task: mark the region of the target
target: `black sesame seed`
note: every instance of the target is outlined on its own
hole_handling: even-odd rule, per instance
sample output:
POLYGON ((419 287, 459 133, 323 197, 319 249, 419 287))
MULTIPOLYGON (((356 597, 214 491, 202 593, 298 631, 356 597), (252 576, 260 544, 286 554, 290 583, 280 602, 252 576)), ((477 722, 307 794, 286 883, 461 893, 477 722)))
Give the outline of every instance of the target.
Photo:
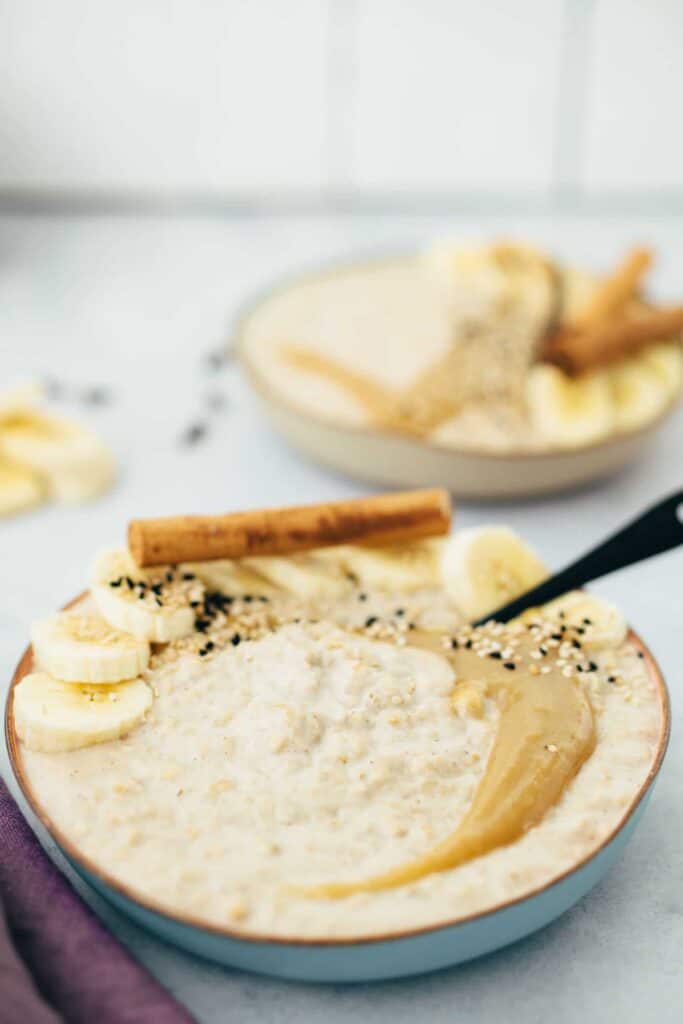
POLYGON ((162 583, 151 584, 150 590, 157 596, 160 596, 162 591, 162 583))
POLYGON ((205 423, 197 422, 188 427, 181 436, 180 443, 187 446, 193 446, 202 440, 205 436, 207 432, 207 427, 205 423))
POLYGON ((190 608, 194 608, 198 607, 201 603, 200 601, 194 600, 190 602, 190 608))
POLYGON ((547 648, 542 645, 540 645, 538 649, 541 655, 545 657, 546 656, 548 652, 547 648))
POLYGON ((193 573, 188 573, 183 573, 182 576, 182 580, 186 581, 190 581, 196 579, 196 575, 193 573))
POLYGON ((582 621, 584 625, 592 625, 592 621, 589 617, 584 617, 582 621))
POLYGON ((457 639, 455 638, 451 638, 450 643, 451 648, 454 649, 458 649, 459 647, 459 643, 457 639))
POLYGON ((584 627, 579 626, 577 627, 576 628, 576 632, 580 635, 584 635, 586 631, 584 627))
POLYGON ((231 641, 230 641, 233 646, 236 646, 241 642, 242 638, 240 634, 236 633, 231 637, 231 641))
POLYGON ((196 631, 204 633, 210 624, 209 620, 205 618, 196 618, 194 626, 196 631))
POLYGON ((397 608, 394 613, 396 617, 403 617, 405 614, 405 609, 403 608, 397 608))
POLYGON ((616 682, 616 677, 613 675, 611 675, 607 677, 607 681, 608 683, 612 683, 616 682))
POLYGON ((127 585, 130 590, 134 589, 135 584, 134 583, 134 582, 129 576, 125 577, 125 578, 127 585))
POLYGON ((576 639, 572 639, 571 643, 574 648, 578 650, 582 650, 582 646, 580 642, 576 639))
POLYGON ((171 582, 175 579, 174 578, 173 572, 169 571, 165 573, 165 579, 167 582, 171 582))
POLYGON ((251 594, 245 594, 242 599, 245 603, 249 603, 253 602, 254 598, 255 597, 251 594))
POLYGON ((515 670, 516 666, 514 662, 504 662, 504 663, 503 667, 508 670, 515 670))
POLYGON ((466 641, 465 646, 466 649, 471 650, 473 646, 473 642, 471 638, 466 641))
POLYGON ((598 670, 598 665, 593 661, 588 662, 588 667, 587 671, 589 671, 593 672, 598 670))
POLYGON ((366 601, 368 596, 365 592, 361 592, 358 596, 358 600, 362 602, 366 601))
POLYGON ((163 605, 163 601, 162 601, 159 596, 155 597, 156 604, 160 607, 164 606, 163 605))
POLYGON ((140 590, 138 593, 138 599, 142 600, 145 599, 146 595, 145 595, 144 591, 140 590))
POLYGON ((552 635, 551 633, 551 638, 558 641, 562 640, 562 634, 560 633, 553 633, 552 635))
POLYGON ((584 671, 584 667, 581 665, 577 665, 576 667, 577 671, 581 673, 584 671))
POLYGON ((411 630, 411 631, 416 629, 416 624, 413 622, 409 622, 408 625, 408 629, 411 630))
POLYGON ((116 588, 120 587, 124 579, 120 578, 116 580, 114 580, 109 582, 109 586, 112 587, 116 588))
POLYGON ((198 652, 199 656, 201 657, 205 656, 207 652, 205 648, 201 648, 198 652))
POLYGON ((365 621, 365 627, 370 627, 378 622, 378 617, 376 616, 369 616, 365 621))
POLYGON ((641 651, 639 651, 637 655, 640 659, 644 659, 644 653, 641 651))
POLYGON ((488 656, 493 659, 498 660, 502 660, 502 656, 501 652, 497 651, 491 651, 488 656))
POLYGON ((205 646, 205 650, 209 651, 214 649, 215 645, 213 641, 208 641, 205 646))
POLYGON ((269 598, 265 595, 261 595, 260 597, 259 595, 259 601, 263 603, 267 603, 269 602, 269 598))
POLYGON ((566 617, 566 613, 563 611, 559 611, 558 616, 561 619, 565 619, 566 617))

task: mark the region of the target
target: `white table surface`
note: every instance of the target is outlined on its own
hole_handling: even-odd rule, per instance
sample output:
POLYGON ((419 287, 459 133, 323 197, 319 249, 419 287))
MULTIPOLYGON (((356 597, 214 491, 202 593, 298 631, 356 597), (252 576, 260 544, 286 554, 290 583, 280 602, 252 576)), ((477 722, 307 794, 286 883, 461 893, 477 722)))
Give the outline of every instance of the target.
MULTIPOLYGON (((6 680, 26 641, 30 619, 50 611, 84 587, 89 560, 100 546, 121 541, 131 515, 210 511, 362 494, 364 487, 306 463, 269 430, 234 366, 213 375, 202 366, 202 355, 225 340, 233 313, 244 297, 278 275, 353 252, 406 244, 438 234, 512 233, 545 242, 566 257, 605 268, 630 241, 651 240, 662 253, 655 284, 663 297, 682 297, 683 221, 673 219, 575 218, 541 215, 488 218, 364 216, 329 218, 0 218, 0 366, 3 386, 15 376, 50 373, 72 386, 106 383, 116 394, 110 406, 91 410, 65 400, 56 407, 81 415, 102 433, 118 455, 122 471, 118 487, 100 501, 78 508, 48 507, 0 525, 0 667, 6 680), (178 435, 201 412, 204 393, 215 389, 227 394, 230 408, 215 417, 207 442, 190 449, 178 446, 178 435)), ((522 1022, 680 1021, 683 1013, 683 830, 681 822, 683 755, 680 746, 683 549, 604 580, 595 589, 617 601, 652 646, 671 684, 674 707, 673 739, 664 770, 642 824, 618 866, 585 900, 550 927, 506 950, 456 969, 412 980, 360 986, 315 986, 281 982, 207 964, 158 942, 86 891, 85 895, 121 939, 203 1022, 284 1022, 361 1020, 367 1023, 464 1020, 485 1024, 516 1019, 522 1022)), ((566 496, 503 504, 461 504, 458 523, 505 522, 524 533, 553 567, 560 565, 656 499, 682 484, 683 417, 679 413, 666 428, 651 458, 609 481, 566 496)), ((2 774, 10 777, 3 749, 2 774)))

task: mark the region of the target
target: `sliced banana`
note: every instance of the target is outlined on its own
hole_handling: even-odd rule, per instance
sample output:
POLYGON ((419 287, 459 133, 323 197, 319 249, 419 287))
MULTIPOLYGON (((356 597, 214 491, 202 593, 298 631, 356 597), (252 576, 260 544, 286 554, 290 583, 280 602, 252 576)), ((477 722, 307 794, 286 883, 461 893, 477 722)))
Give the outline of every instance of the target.
POLYGON ((0 418, 0 453, 29 467, 44 477, 49 491, 60 500, 77 502, 91 498, 103 492, 111 485, 114 475, 114 464, 111 455, 96 435, 64 418, 29 407, 18 407, 0 418))
POLYGON ((608 601, 580 591, 572 591, 542 607, 543 616, 580 631, 582 647, 588 650, 616 649, 625 641, 628 630, 627 623, 620 611, 608 601))
POLYGON ((73 612, 64 612, 34 623, 32 630, 33 649, 40 666, 56 678, 66 682, 102 684, 115 683, 137 677, 148 667, 150 653, 149 642, 113 628, 105 620, 93 615, 85 615, 73 612))
POLYGON ((255 571, 276 586, 305 599, 313 599, 323 596, 342 595, 350 589, 351 581, 340 566, 320 558, 316 554, 304 553, 285 557, 273 556, 262 556, 246 558, 241 562, 244 566, 255 571))
POLYGON ((634 430, 654 420, 667 405, 671 396, 660 375, 641 357, 622 361, 614 366, 610 371, 610 379, 613 392, 617 430, 624 431, 634 430))
POLYGON ((141 678, 110 685, 94 685, 63 682, 44 672, 34 672, 23 678, 14 691, 13 703, 14 721, 18 736, 29 749, 50 753, 67 751, 120 738, 142 722, 152 703, 152 692, 141 678))
POLYGON ((327 560, 336 561, 362 585, 390 591, 410 591, 439 584, 441 555, 444 541, 439 538, 379 547, 346 545, 322 550, 319 555, 327 560))
POLYGON ((537 435, 550 444, 560 447, 580 447, 600 440, 612 432, 616 423, 610 378, 606 372, 593 372, 572 380, 559 369, 547 364, 539 364, 532 367, 527 375, 526 388, 526 402, 532 426, 537 435))
POLYGON ((459 530, 448 540, 444 548, 441 566, 443 585, 460 611, 470 619, 478 619, 518 596, 548 577, 548 571, 533 551, 508 527, 482 526, 459 530))
POLYGON ((45 495, 45 489, 40 477, 27 467, 19 465, 5 459, 0 458, 0 515, 12 515, 29 509, 43 502, 45 495))
POLYGON ((0 395, 0 425, 5 420, 28 409, 33 409, 44 397, 44 389, 37 381, 28 380, 17 383, 7 391, 0 395))
POLYGON ((665 388, 668 398, 672 399, 680 395, 683 385, 683 348, 679 342, 662 342, 646 348, 639 358, 658 375, 665 388))
POLYGON ((194 628, 195 613, 189 601, 201 601, 205 589, 198 579, 183 580, 182 573, 172 571, 169 567, 159 567, 152 572, 139 569, 127 551, 118 549, 103 552, 96 560, 93 568, 91 594, 101 615, 113 627, 150 642, 165 643, 189 635, 194 628))
POLYGON ((269 596, 277 590, 276 586, 262 575, 237 560, 226 559, 191 563, 184 563, 178 568, 184 572, 190 572, 195 574, 208 590, 216 591, 233 596, 252 594, 269 596))

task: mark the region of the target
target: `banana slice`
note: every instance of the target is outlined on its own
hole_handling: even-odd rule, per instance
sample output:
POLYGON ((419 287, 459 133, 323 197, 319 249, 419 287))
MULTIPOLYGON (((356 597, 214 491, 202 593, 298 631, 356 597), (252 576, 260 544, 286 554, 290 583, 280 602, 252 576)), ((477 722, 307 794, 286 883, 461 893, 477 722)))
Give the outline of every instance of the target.
POLYGON ((327 560, 335 560, 362 585, 390 591, 410 591, 439 584, 441 554, 444 542, 441 538, 380 547, 369 547, 348 545, 326 549, 319 554, 327 560))
POLYGON ((34 652, 40 665, 54 677, 63 681, 100 684, 115 683, 137 677, 148 667, 150 652, 149 642, 112 628, 107 622, 97 616, 64 612, 34 623, 32 630, 32 640, 34 652))
POLYGON ((627 623, 620 611, 608 601, 580 591, 572 591, 542 607, 542 615, 572 628, 581 630, 581 645, 588 650, 616 649, 625 641, 628 630, 627 623))
POLYGON ((342 595, 350 589, 351 582, 342 567, 320 558, 316 554, 304 553, 285 557, 273 556, 258 556, 244 559, 241 564, 263 576, 273 584, 302 598, 313 599, 323 596, 331 596, 342 595))
POLYGON ((548 571, 533 551, 508 527, 482 526, 458 530, 445 544, 441 566, 443 585, 460 611, 470 619, 476 619, 494 610, 534 586, 547 577, 548 571))
POLYGON ((269 596, 277 590, 273 583, 260 574, 244 565, 241 561, 227 559, 203 562, 189 563, 183 563, 178 568, 184 572, 194 573, 208 590, 216 591, 233 596, 252 594, 269 596))
POLYGON ((570 378, 557 368, 546 364, 539 364, 532 367, 527 375, 526 388, 526 402, 532 426, 539 436, 551 444, 560 447, 578 447, 595 442, 605 437, 614 429, 615 417, 609 376, 602 372, 589 373, 575 379, 570 378))
POLYGON ((668 398, 672 399, 679 396, 683 387, 683 349, 679 342, 662 342, 646 348, 639 358, 657 374, 665 387, 668 398))
POLYGON ((0 452, 8 457, 26 465, 43 476, 51 493, 61 500, 77 502, 91 498, 104 492, 111 485, 114 475, 114 464, 111 455, 96 435, 64 418, 28 407, 17 407, 0 418, 0 452))
POLYGON ((643 358, 626 360, 614 366, 609 373, 614 397, 616 424, 617 430, 628 431, 636 429, 654 420, 667 405, 671 397, 667 387, 659 375, 643 358))
POLYGON ((5 420, 17 414, 34 408, 44 397, 44 389, 37 381, 27 380, 18 383, 9 390, 0 395, 0 424, 5 420))
POLYGON ((127 550, 104 551, 96 560, 93 568, 91 593, 101 615, 113 627, 150 642, 165 643, 188 635, 193 631, 195 615, 189 601, 202 601, 205 587, 190 573, 182 573, 169 567, 160 567, 150 572, 138 568, 127 550))
POLYGON ((15 689, 13 699, 14 721, 18 736, 29 749, 48 753, 66 751, 120 738, 142 722, 152 703, 152 692, 141 678, 112 685, 93 685, 69 683, 56 679, 44 672, 36 672, 26 676, 15 689))
POLYGON ((45 491, 44 487, 39 476, 28 468, 0 458, 0 515, 11 515, 26 510, 42 503, 45 491))

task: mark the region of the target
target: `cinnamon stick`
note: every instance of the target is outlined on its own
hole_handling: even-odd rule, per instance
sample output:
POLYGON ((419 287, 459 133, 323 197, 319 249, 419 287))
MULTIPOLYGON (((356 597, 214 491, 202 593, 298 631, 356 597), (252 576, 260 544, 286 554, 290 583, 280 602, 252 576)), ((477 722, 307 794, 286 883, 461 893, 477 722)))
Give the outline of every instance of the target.
POLYGON ((596 326, 624 308, 626 304, 637 292, 643 277, 652 264, 653 256, 651 249, 640 247, 632 250, 613 273, 602 281, 584 308, 572 320, 571 327, 580 330, 596 326))
POLYGON ((683 330, 683 306, 654 309, 638 317, 624 319, 589 330, 581 331, 565 331, 550 342, 543 355, 543 361, 553 363, 573 375, 604 366, 636 352, 653 342, 669 339, 683 330))
POLYGON ((212 516, 182 516, 152 519, 132 520, 128 530, 128 547, 139 567, 190 561, 203 561, 259 555, 279 555, 348 543, 397 543, 446 534, 450 530, 451 512, 450 497, 445 490, 435 489, 381 495, 351 500, 312 505, 266 509, 212 516))

